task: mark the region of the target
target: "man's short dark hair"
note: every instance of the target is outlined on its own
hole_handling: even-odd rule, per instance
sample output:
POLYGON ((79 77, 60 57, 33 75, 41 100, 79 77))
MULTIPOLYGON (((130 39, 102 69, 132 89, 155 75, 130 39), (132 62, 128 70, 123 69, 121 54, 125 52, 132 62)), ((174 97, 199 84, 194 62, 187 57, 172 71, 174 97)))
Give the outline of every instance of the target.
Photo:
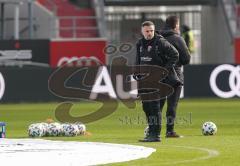
POLYGON ((177 16, 169 16, 168 18, 167 16, 166 22, 166 26, 172 29, 175 29, 177 24, 179 20, 177 16))
POLYGON ((154 27, 154 23, 151 21, 145 21, 142 23, 142 27, 147 26, 152 26, 153 25, 154 27))

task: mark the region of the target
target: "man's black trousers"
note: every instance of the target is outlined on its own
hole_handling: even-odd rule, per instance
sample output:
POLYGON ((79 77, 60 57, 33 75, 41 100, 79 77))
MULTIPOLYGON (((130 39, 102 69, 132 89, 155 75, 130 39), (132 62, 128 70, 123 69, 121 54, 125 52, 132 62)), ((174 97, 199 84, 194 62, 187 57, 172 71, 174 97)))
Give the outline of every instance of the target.
POLYGON ((179 100, 182 87, 183 86, 179 86, 174 88, 174 93, 166 99, 166 98, 160 100, 154 101, 143 101, 142 104, 144 113, 145 112, 149 128, 149 133, 150 137, 159 137, 161 132, 162 110, 167 99, 167 112, 166 110, 167 127, 166 132, 173 132, 174 130, 174 124, 175 122, 177 105, 179 100))

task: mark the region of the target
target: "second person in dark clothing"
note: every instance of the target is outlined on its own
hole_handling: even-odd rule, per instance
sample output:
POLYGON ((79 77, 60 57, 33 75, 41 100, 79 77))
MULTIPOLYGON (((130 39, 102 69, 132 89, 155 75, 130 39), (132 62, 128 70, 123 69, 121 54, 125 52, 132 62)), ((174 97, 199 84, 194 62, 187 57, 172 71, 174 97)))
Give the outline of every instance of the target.
MULTIPOLYGON (((189 64, 190 60, 190 54, 187 46, 184 40, 180 35, 179 28, 179 21, 178 17, 174 16, 169 16, 166 20, 165 26, 163 30, 159 32, 163 37, 177 49, 179 54, 179 59, 174 68, 177 74, 183 85, 183 79, 184 79, 182 70, 182 66, 185 65, 189 64)), ((174 129, 174 126, 176 117, 176 113, 178 102, 179 100, 182 87, 183 86, 179 85, 174 87, 174 92, 170 97, 160 100, 160 110, 162 111, 164 104, 167 99, 167 109, 166 113, 167 123, 166 137, 171 138, 171 137, 176 138, 182 137, 176 133, 174 129)))

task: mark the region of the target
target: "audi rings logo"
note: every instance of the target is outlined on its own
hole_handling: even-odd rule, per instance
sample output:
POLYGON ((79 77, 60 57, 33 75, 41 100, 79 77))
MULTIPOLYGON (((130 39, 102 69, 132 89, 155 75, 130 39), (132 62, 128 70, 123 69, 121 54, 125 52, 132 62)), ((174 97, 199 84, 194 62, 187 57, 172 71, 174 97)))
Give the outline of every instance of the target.
POLYGON ((217 67, 212 71, 210 78, 210 84, 211 88, 216 95, 223 98, 230 98, 236 96, 240 97, 240 66, 233 66, 228 64, 224 64, 217 67), (230 90, 228 91, 224 91, 220 89, 219 88, 217 85, 217 78, 220 73, 224 71, 228 71, 230 72, 229 79, 229 84, 230 90))
POLYGON ((97 58, 93 56, 87 57, 84 56, 80 57, 63 57, 58 61, 57 65, 58 67, 61 66, 65 65, 73 67, 72 66, 78 67, 83 66, 95 66, 93 65, 97 66, 101 65, 101 61, 97 58))
POLYGON ((3 97, 5 89, 5 82, 3 77, 1 73, 0 74, 0 101, 2 97, 3 97))

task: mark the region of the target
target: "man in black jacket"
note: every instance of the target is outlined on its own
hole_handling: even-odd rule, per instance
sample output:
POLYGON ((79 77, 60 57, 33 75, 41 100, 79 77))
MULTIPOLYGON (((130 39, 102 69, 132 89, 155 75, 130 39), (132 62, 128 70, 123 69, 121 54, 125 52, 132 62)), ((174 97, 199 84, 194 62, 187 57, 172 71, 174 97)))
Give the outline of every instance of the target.
MULTIPOLYGON (((180 36, 179 31, 179 19, 175 16, 169 16, 166 20, 165 26, 164 28, 160 33, 163 37, 177 49, 179 54, 179 59, 174 68, 183 85, 183 78, 184 80, 182 69, 181 69, 183 65, 189 64, 190 60, 190 54, 187 46, 183 38, 180 36)), ((179 85, 174 87, 174 92, 171 96, 167 98, 167 111, 166 110, 167 126, 166 137, 172 138, 177 138, 182 137, 174 131, 174 121, 175 123, 177 105, 179 100, 182 87, 183 86, 179 85)), ((163 107, 166 100, 166 99, 162 99, 160 102, 160 109, 161 111, 163 107)))
MULTIPOLYGON (((155 25, 150 21, 146 21, 142 23, 142 32, 143 38, 138 41, 136 45, 137 52, 136 59, 136 65, 156 65, 167 68, 167 69, 173 67, 174 65, 178 60, 178 53, 176 49, 166 40, 161 36, 156 34, 155 31, 155 25)), ((160 140, 161 122, 161 114, 160 107, 161 109, 160 100, 156 100, 158 101, 142 101, 142 106, 146 116, 148 124, 149 129, 144 139, 139 141, 148 142, 158 142, 162 140, 160 140)), ((139 80, 139 77, 135 75, 135 79, 139 80)))

